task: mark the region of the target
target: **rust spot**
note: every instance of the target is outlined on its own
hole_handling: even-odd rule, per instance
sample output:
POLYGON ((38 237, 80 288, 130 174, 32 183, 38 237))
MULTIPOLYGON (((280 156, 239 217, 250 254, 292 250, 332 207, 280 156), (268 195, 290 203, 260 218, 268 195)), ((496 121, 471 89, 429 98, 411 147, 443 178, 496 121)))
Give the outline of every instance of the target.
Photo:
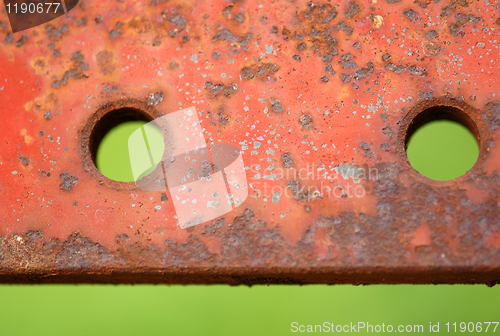
POLYGON ((341 76, 341 82, 345 84, 349 83, 351 80, 351 75, 347 73, 342 73, 341 76))
POLYGON ((385 67, 386 70, 392 71, 397 74, 401 74, 405 72, 407 70, 407 66, 403 64, 396 65, 392 63, 388 63, 385 67))
POLYGON ((14 34, 10 32, 8 32, 5 37, 3 41, 5 44, 12 43, 14 39, 14 34))
POLYGON ((234 20, 238 22, 239 23, 243 23, 244 21, 244 17, 243 13, 238 13, 238 14, 234 16, 234 20))
POLYGON ((39 172, 40 176, 45 177, 50 177, 51 175, 51 173, 47 173, 46 171, 42 170, 38 170, 38 174, 39 172))
POLYGON ((363 151, 366 157, 371 158, 372 158, 376 155, 374 155, 374 151, 371 149, 369 144, 365 142, 361 142, 359 145, 359 146, 363 151))
POLYGON ((255 78, 262 80, 270 80, 271 76, 279 70, 278 64, 270 63, 259 63, 257 64, 253 64, 250 66, 242 68, 241 73, 242 77, 247 80, 251 80, 255 78))
POLYGON ((302 42, 300 43, 298 43, 296 48, 297 48, 298 51, 303 51, 307 49, 307 47, 306 43, 302 42))
POLYGON ((168 67, 170 71, 174 71, 178 70, 180 66, 178 65, 180 64, 175 61, 171 61, 168 66, 168 67))
POLYGON ((341 31, 345 32, 348 36, 352 35, 354 29, 350 26, 345 23, 345 21, 341 21, 336 25, 334 26, 334 30, 337 31, 341 31))
POLYGON ((19 160, 24 166, 28 166, 29 165, 29 161, 26 157, 22 156, 21 157, 20 155, 19 160))
POLYGON ((306 129, 311 128, 313 125, 312 119, 310 115, 306 114, 302 114, 299 120, 302 127, 306 129))
POLYGON ((115 28, 110 30, 109 34, 109 38, 111 39, 115 39, 120 37, 122 35, 122 31, 120 29, 122 28, 123 24, 122 22, 118 21, 117 21, 115 25, 115 28))
POLYGON ((253 36, 253 34, 251 33, 246 33, 245 35, 241 36, 234 35, 230 30, 226 28, 221 28, 223 29, 218 30, 216 34, 212 37, 212 41, 214 42, 223 41, 231 43, 236 47, 234 48, 240 47, 244 50, 247 50, 246 45, 247 47, 247 44, 253 36))
POLYGON ((307 5, 307 9, 301 12, 299 15, 301 18, 316 24, 328 24, 337 17, 338 13, 336 9, 330 4, 323 4, 317 5, 310 1, 307 5))
POLYGON ((222 56, 220 52, 216 50, 216 52, 215 50, 212 54, 212 57, 215 59, 220 59, 222 56))
POLYGON ((169 17, 168 16, 168 21, 174 25, 180 28, 184 28, 186 25, 186 19, 179 13, 174 13, 174 14, 169 17))
POLYGON ((290 180, 289 182, 288 180, 287 188, 291 190, 293 194, 293 198, 300 202, 305 202, 310 200, 311 196, 310 192, 305 187, 301 185, 299 181, 295 180, 290 180))
POLYGON ((112 265, 117 261, 113 255, 104 247, 82 236, 78 233, 71 234, 67 240, 58 246, 60 250, 55 256, 54 261, 54 265, 57 269, 74 270, 89 270, 102 268, 103 265, 112 265))
POLYGON ((128 235, 124 233, 125 234, 117 235, 116 238, 116 242, 117 244, 121 244, 130 240, 129 236, 128 235))
POLYGON ((469 23, 477 23, 482 19, 478 16, 474 16, 473 14, 469 14, 457 13, 455 17, 456 22, 453 22, 449 23, 448 27, 449 31, 452 36, 456 37, 459 35, 465 35, 465 33, 461 31, 461 28, 465 25, 469 23))
POLYGON ((271 97, 270 99, 271 107, 271 111, 275 113, 282 113, 283 111, 283 107, 280 101, 271 97))
POLYGON ((374 72, 374 67, 372 62, 368 62, 367 65, 367 67, 364 67, 358 70, 350 76, 356 80, 360 80, 370 75, 374 72))
POLYGON ((483 114, 488 123, 490 131, 495 131, 499 129, 500 127, 500 101, 494 101, 492 102, 488 102, 485 107, 483 114))
POLYGON ((291 31, 285 27, 284 26, 282 31, 283 39, 288 40, 291 36, 291 31))
POLYGON ((207 114, 208 117, 211 118, 210 124, 214 125, 217 123, 221 125, 226 125, 229 123, 230 117, 226 112, 226 108, 224 104, 222 104, 217 108, 217 112, 213 113, 215 112, 208 111, 207 114))
POLYGON ((164 98, 163 92, 157 92, 155 93, 151 93, 148 97, 147 102, 146 102, 148 106, 154 106, 158 104, 162 101, 163 101, 163 96, 164 98))
POLYGON ((438 54, 442 51, 440 46, 436 45, 432 43, 430 43, 425 45, 425 49, 426 55, 433 56, 438 54))
POLYGON ((205 87, 209 94, 212 99, 219 97, 221 95, 223 95, 228 98, 234 93, 238 90, 238 85, 235 83, 231 83, 233 84, 226 85, 219 83, 215 84, 211 81, 207 81, 205 84, 205 87))
POLYGON ((425 36, 427 40, 432 41, 433 41, 439 37, 439 35, 437 31, 436 30, 432 30, 427 32, 426 32, 424 36, 425 36))
POLYGON ((353 69, 358 67, 358 66, 352 59, 356 57, 354 57, 349 53, 348 53, 341 56, 341 61, 339 61, 340 66, 344 69, 353 69))
POLYGON ((141 16, 142 17, 136 17, 132 19, 128 22, 128 26, 133 29, 135 33, 140 34, 145 33, 149 31, 153 28, 150 21, 146 18, 141 16))
POLYGON ((412 9, 408 9, 403 11, 403 15, 408 19, 412 21, 416 21, 419 20, 419 17, 417 13, 412 9))
POLYGON ((419 93, 419 97, 422 99, 432 99, 434 96, 434 91, 431 89, 430 89, 426 91, 420 91, 419 93))
POLYGON ((283 167, 288 168, 292 167, 294 166, 294 162, 292 156, 290 152, 286 152, 282 154, 281 157, 283 167))
POLYGON ((95 57, 100 71, 103 75, 111 75, 115 70, 117 61, 115 56, 114 53, 106 50, 101 50, 103 51, 98 52, 95 57))
POLYGON ((72 176, 67 172, 69 171, 66 171, 61 174, 60 175, 60 179, 64 180, 60 183, 59 187, 61 190, 68 191, 68 192, 72 190, 74 186, 76 186, 77 185, 79 180, 76 176, 72 176))
POLYGON ((42 56, 40 56, 32 59, 30 63, 31 63, 32 68, 34 69, 37 74, 42 74, 45 69, 47 62, 46 58, 42 56))
POLYGON ((409 67, 409 71, 412 75, 425 76, 427 75, 427 72, 425 68, 419 66, 413 65, 409 67))
POLYGON ((22 47, 28 40, 28 36, 24 34, 15 42, 15 46, 18 47, 22 47))
POLYGON ((45 112, 43 115, 44 119, 49 120, 53 119, 52 118, 52 113, 49 111, 45 112))
POLYGON ((51 25, 47 25, 45 28, 46 33, 48 38, 53 41, 59 41, 64 34, 68 32, 68 26, 64 24, 57 28, 51 25))
POLYGON ((83 17, 79 19, 76 22, 77 26, 80 27, 85 27, 87 24, 87 18, 83 17))
POLYGON ((356 2, 352 1, 350 1, 347 7, 344 11, 345 14, 348 19, 352 19, 353 18, 360 12, 360 8, 358 4, 356 2))
POLYGON ((84 57, 79 50, 78 52, 73 53, 71 59, 73 63, 72 68, 69 70, 65 71, 61 79, 59 80, 55 80, 51 83, 52 88, 58 88, 62 86, 67 84, 69 78, 78 79, 87 78, 88 76, 83 72, 88 70, 88 64, 83 61, 84 57))

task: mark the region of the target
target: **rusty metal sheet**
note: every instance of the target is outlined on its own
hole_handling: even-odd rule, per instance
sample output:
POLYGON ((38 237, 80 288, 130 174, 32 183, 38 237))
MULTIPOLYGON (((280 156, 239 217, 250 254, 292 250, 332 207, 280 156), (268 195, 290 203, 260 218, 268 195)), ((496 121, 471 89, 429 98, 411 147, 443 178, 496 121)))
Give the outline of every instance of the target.
POLYGON ((496 2, 463 0, 281 1, 82 1, 69 13, 45 24, 12 34, 5 11, 0 14, 0 116, 0 282, 154 282, 177 283, 486 283, 492 285, 500 280, 499 160, 500 92, 496 81, 499 75, 500 13, 496 2), (142 190, 133 183, 112 181, 99 173, 94 162, 98 142, 109 128, 127 119, 152 120, 189 107, 196 107, 206 144, 230 144, 241 148, 249 191, 246 200, 235 209, 209 221, 183 229, 178 223, 170 189, 163 192, 142 190), (448 181, 434 181, 422 176, 410 166, 405 153, 405 139, 415 126, 439 114, 462 122, 479 138, 480 154, 476 165, 462 177, 448 181))

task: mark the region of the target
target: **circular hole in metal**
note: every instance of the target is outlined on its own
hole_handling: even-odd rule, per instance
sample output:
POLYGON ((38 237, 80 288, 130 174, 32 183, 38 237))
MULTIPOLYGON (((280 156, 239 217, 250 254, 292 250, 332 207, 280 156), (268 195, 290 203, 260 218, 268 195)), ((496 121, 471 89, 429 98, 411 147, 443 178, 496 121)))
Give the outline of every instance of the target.
POLYGON ((470 116, 457 107, 442 105, 437 105, 425 109, 416 115, 409 125, 405 136, 405 148, 408 159, 413 168, 423 175, 431 179, 444 181, 454 179, 463 175, 475 165, 479 155, 479 132, 477 126, 470 116))
MULTIPOLYGON (((135 181, 132 171, 131 164, 131 160, 134 160, 139 148, 154 148, 156 151, 164 145, 161 136, 154 138, 154 144, 144 144, 138 147, 130 144, 129 139, 134 132, 142 132, 144 125, 153 120, 151 116, 137 108, 127 107, 122 107, 108 112, 100 118, 93 128, 89 138, 89 148, 92 159, 98 170, 105 176, 113 181, 126 182, 130 182, 135 181)), ((155 158, 161 157, 161 152, 159 156, 154 154, 155 158)))

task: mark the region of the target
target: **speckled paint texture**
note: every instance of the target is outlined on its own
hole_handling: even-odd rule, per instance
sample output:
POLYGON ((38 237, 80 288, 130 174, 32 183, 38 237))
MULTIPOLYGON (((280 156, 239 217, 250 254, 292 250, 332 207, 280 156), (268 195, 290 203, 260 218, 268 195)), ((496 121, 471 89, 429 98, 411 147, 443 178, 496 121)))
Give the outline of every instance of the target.
POLYGON ((499 78, 500 12, 497 1, 445 0, 400 1, 393 0, 309 2, 305 1, 81 1, 69 14, 41 26, 12 35, 5 13, 0 13, 0 207, 0 281, 247 283, 383 283, 480 282, 493 284, 500 280, 500 153, 499 142, 500 115, 499 78), (140 111, 132 116, 146 121, 192 106, 196 107, 207 144, 233 144, 242 150, 249 187, 249 198, 237 209, 212 221, 186 229, 179 228, 169 192, 149 192, 136 189, 134 183, 113 182, 99 173, 92 159, 96 143, 94 127, 104 115, 122 107, 140 111), (462 177, 444 182, 427 179, 411 168, 404 151, 407 129, 417 114, 433 106, 451 106, 476 133, 481 151, 476 165, 462 177))

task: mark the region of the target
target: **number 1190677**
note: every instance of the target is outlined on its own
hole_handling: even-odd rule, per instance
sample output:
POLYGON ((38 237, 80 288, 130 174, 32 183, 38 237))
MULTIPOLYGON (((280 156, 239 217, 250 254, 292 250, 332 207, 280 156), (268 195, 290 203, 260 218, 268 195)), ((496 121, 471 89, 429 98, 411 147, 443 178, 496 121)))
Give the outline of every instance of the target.
POLYGON ((478 323, 470 322, 467 323, 465 322, 456 323, 458 322, 450 323, 449 322, 445 324, 447 327, 447 332, 489 332, 487 331, 495 332, 500 322, 476 322, 478 323))
MULTIPOLYGON (((20 4, 16 3, 12 4, 10 3, 6 4, 6 9, 8 14, 13 13, 17 14, 22 13, 48 13, 53 10, 53 13, 57 13, 60 7, 61 3, 58 2, 54 3, 33 3, 21 3, 20 4)), ((60 11, 63 11, 62 6, 60 11)))

